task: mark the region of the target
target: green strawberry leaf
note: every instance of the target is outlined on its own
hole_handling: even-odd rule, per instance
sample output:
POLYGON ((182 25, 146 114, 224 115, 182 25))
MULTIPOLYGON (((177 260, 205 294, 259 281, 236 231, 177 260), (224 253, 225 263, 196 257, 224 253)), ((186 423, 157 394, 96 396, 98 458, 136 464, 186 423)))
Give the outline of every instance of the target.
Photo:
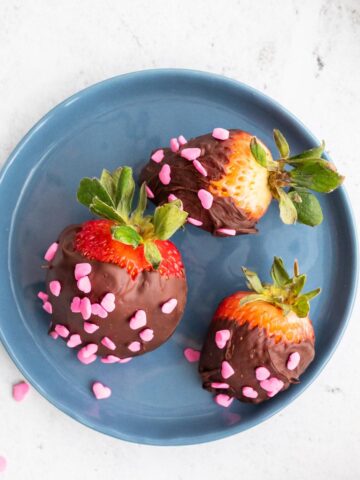
POLYGON ((244 267, 242 267, 243 272, 246 279, 248 288, 251 289, 260 294, 262 293, 264 289, 262 284, 257 274, 256 273, 251 271, 244 267))
POLYGON ((291 287, 291 292, 294 297, 297 297, 303 289, 306 282, 306 275, 304 274, 294 277, 293 279, 291 287))
POLYGON ((288 158, 290 153, 290 149, 288 144, 285 138, 282 133, 278 130, 274 128, 273 133, 274 140, 279 151, 282 159, 286 159, 288 158))
POLYGON ((328 193, 339 187, 345 179, 335 171, 328 162, 322 159, 316 161, 306 162, 304 164, 297 166, 291 171, 289 173, 293 185, 303 187, 322 193, 328 193))
POLYGON ((242 298, 239 303, 241 306, 243 305, 257 301, 260 301, 269 302, 269 298, 267 295, 257 294, 249 294, 242 298))
POLYGON ((144 181, 142 185, 141 185, 139 194, 138 203, 136 208, 132 216, 133 217, 135 222, 142 217, 145 211, 147 203, 146 187, 146 183, 144 181))
POLYGON ((103 170, 100 177, 100 182, 101 184, 105 189, 111 198, 113 202, 114 202, 116 190, 116 186, 114 182, 112 174, 106 169, 103 169, 103 170))
POLYGON ((124 218, 128 218, 131 211, 132 206, 132 202, 135 188, 135 183, 133 177, 132 168, 128 167, 123 167, 118 180, 116 192, 115 203, 118 211, 124 218))
POLYGON ((151 241, 147 241, 144 245, 144 254, 146 259, 152 266, 155 270, 157 270, 161 264, 162 258, 161 254, 158 248, 155 243, 151 241))
POLYGON ((121 173, 123 169, 123 167, 119 167, 113 172, 112 171, 112 176, 116 189, 118 184, 118 183, 121 173))
POLYGON ((290 279, 290 278, 285 268, 283 261, 280 257, 274 257, 274 260, 271 269, 271 276, 274 282, 277 286, 281 287, 289 283, 290 279))
POLYGON ((266 152, 264 148, 262 146, 258 141, 256 137, 252 137, 250 144, 250 149, 252 154, 254 158, 262 167, 267 168, 268 164, 266 152))
POLYGON ((321 207, 319 202, 317 198, 312 193, 305 191, 301 191, 297 190, 291 190, 288 194, 295 206, 297 213, 298 222, 305 224, 309 226, 315 226, 321 224, 323 220, 323 215, 321 207))
POLYGON ((111 206, 115 206, 112 199, 107 191, 97 178, 86 178, 81 179, 77 192, 77 198, 79 202, 88 207, 89 207, 95 197, 99 198, 103 202, 107 205, 111 206))
POLYGON ((133 246, 135 248, 142 243, 142 238, 133 227, 129 226, 113 226, 112 229, 112 237, 117 240, 124 244, 133 246))
POLYGON ((286 163, 291 163, 292 160, 312 158, 320 158, 324 151, 325 147, 325 143, 326 142, 322 141, 320 146, 307 150, 297 155, 293 156, 292 156, 287 160, 290 160, 286 163))
POLYGON ((304 297, 309 301, 317 296, 321 293, 321 288, 316 288, 318 289, 315 289, 302 295, 304 297))
POLYGON ((298 317, 303 318, 307 316, 309 312, 310 308, 310 305, 308 299, 303 295, 299 297, 298 297, 297 301, 293 304, 291 308, 298 317))
POLYGON ((89 207, 90 211, 95 214, 107 219, 115 221, 121 225, 125 225, 126 222, 117 211, 114 207, 108 205, 97 197, 94 197, 89 207))
POLYGON ((295 206, 292 200, 288 194, 281 188, 277 188, 277 192, 279 196, 279 203, 280 217, 282 221, 286 224, 294 224, 297 219, 297 211, 295 206))
POLYGON ((153 219, 154 229, 154 234, 156 238, 162 240, 166 240, 172 236, 186 221, 188 215, 185 211, 180 209, 179 205, 182 204, 177 201, 173 201, 175 202, 168 203, 158 207, 155 210, 153 219))

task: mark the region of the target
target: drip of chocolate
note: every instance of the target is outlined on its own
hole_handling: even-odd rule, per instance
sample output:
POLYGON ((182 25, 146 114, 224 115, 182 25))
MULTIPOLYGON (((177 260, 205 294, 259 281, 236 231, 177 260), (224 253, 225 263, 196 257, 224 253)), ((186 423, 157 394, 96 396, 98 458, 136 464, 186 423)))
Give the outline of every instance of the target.
POLYGON ((98 345, 97 355, 104 357, 112 355, 122 359, 143 354, 155 349, 165 342, 172 335, 182 316, 185 307, 187 291, 187 287, 185 278, 164 277, 155 271, 139 273, 133 280, 126 270, 114 264, 90 260, 74 249, 74 241, 76 233, 80 230, 81 225, 74 225, 66 228, 59 237, 59 245, 54 258, 50 261, 47 276, 47 291, 52 308, 51 325, 51 332, 58 325, 65 326, 71 334, 64 340, 68 341, 72 334, 79 334, 81 338, 80 348, 90 344, 98 345), (72 313, 70 306, 74 297, 88 297, 92 304, 100 304, 107 293, 115 294, 115 309, 107 314, 106 319, 93 314, 86 321, 96 325, 98 329, 92 333, 87 333, 84 329, 84 319, 81 313, 72 313), (80 263, 88 263, 92 266, 90 275, 91 291, 86 294, 79 290, 74 275, 75 266, 80 263), (130 328, 130 321, 139 310, 144 310, 147 324, 135 329, 130 328), (59 296, 52 295, 49 285, 52 280, 60 281, 61 289, 59 296), (105 336, 115 344, 115 350, 101 343, 105 336), (140 347, 139 351, 130 351, 129 346, 134 342, 139 342, 140 347), (171 308, 161 310, 162 306, 172 300, 171 308), (172 310, 169 314, 164 312, 172 310))
POLYGON ((158 164, 151 159, 141 172, 140 180, 142 184, 144 180, 154 195, 153 200, 157 205, 167 203, 170 194, 174 195, 181 200, 185 211, 189 213, 189 217, 202 223, 201 228, 215 235, 223 236, 218 230, 223 228, 235 230, 236 235, 253 233, 257 231, 255 227, 256 221, 249 219, 243 210, 237 206, 231 197, 214 196, 213 203, 210 209, 203 209, 198 197, 198 191, 202 189, 209 190, 209 182, 218 180, 224 176, 226 166, 229 162, 229 155, 231 151, 232 134, 239 130, 230 130, 230 137, 226 140, 218 140, 210 134, 203 135, 190 140, 176 152, 172 152, 170 148, 163 148, 164 159, 158 164), (198 159, 207 172, 207 176, 203 175, 196 170, 192 162, 181 157, 181 150, 190 148, 200 148, 201 154, 198 159), (171 180, 168 185, 164 185, 159 178, 159 173, 164 164, 169 164, 171 180))
POLYGON ((223 393, 245 402, 260 403, 272 397, 272 388, 276 388, 276 392, 286 390, 291 384, 298 383, 300 375, 304 372, 312 361, 315 355, 314 344, 314 338, 297 343, 280 341, 276 344, 274 338, 269 337, 264 329, 252 328, 246 323, 240 326, 234 320, 222 318, 215 318, 211 324, 202 351, 199 366, 204 388, 215 394, 223 393), (215 340, 216 332, 227 329, 231 334, 223 349, 218 347, 215 340), (227 362, 235 372, 227 378, 224 378, 223 362, 227 362), (289 362, 293 357, 295 353, 298 362, 289 362), (225 384, 218 388, 214 388, 213 384, 225 384), (297 366, 291 370, 287 367, 297 366))

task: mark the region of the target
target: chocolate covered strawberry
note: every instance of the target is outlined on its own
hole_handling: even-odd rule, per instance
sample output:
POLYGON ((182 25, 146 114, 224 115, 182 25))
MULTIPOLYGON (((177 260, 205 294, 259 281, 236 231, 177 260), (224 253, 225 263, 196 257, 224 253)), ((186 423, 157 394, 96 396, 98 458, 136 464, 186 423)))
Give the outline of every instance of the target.
POLYGON ((343 178, 336 171, 333 165, 321 158, 325 144, 291 157, 289 147, 284 137, 278 130, 274 130, 274 138, 281 156, 276 162, 267 147, 254 136, 244 131, 215 128, 212 133, 194 138, 187 142, 184 137, 174 138, 170 140, 170 148, 162 148, 152 152, 150 160, 142 171, 141 180, 146 182, 148 195, 157 205, 180 199, 189 215, 187 222, 220 236, 230 236, 256 232, 256 223, 266 212, 273 198, 279 202, 281 220, 288 224, 298 222, 313 226, 321 223, 323 217, 319 202, 310 190, 326 194, 337 188, 342 182, 343 178))
POLYGON ((313 327, 309 315, 309 301, 320 293, 320 288, 303 294, 302 292, 307 276, 298 273, 297 261, 294 266, 294 277, 289 276, 280 258, 275 257, 271 272, 274 284, 262 284, 256 273, 243 269, 249 287, 253 291, 239 291, 224 299, 217 308, 206 338, 201 355, 199 369, 203 382, 203 387, 215 394, 215 401, 221 406, 229 406, 234 398, 247 402, 258 403, 271 398, 287 388, 293 383, 298 383, 300 375, 304 372, 312 361, 315 353, 314 347, 315 339, 313 327))
POLYGON ((47 293, 40 292, 39 296, 43 302, 43 307, 51 316, 50 336, 62 337, 70 348, 79 347, 78 359, 85 364, 94 362, 98 355, 103 363, 121 363, 158 347, 170 337, 180 320, 185 306, 187 290, 184 266, 179 252, 173 243, 168 240, 175 231, 185 223, 187 215, 181 208, 181 201, 162 205, 156 209, 153 215, 144 215, 147 202, 145 184, 141 186, 137 208, 132 212, 132 205, 135 186, 131 168, 123 167, 111 173, 104 169, 100 179, 86 178, 81 181, 78 191, 78 200, 89 208, 91 212, 103 218, 67 227, 60 235, 58 241, 50 246, 45 256, 48 262, 47 279, 47 293))

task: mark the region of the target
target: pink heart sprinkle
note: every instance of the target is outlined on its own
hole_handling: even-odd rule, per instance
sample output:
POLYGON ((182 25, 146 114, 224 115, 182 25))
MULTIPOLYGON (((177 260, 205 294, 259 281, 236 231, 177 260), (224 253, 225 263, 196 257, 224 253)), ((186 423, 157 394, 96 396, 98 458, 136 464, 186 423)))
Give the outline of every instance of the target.
POLYGON ((97 355, 94 354, 89 356, 85 356, 83 350, 84 349, 80 349, 77 355, 78 360, 82 363, 86 365, 92 363, 97 360, 97 355))
POLYGON ((151 189, 146 184, 145 188, 147 196, 149 199, 153 199, 155 196, 151 189))
POLYGON ((55 280, 54 280, 49 283, 49 288, 52 294, 57 297, 60 295, 61 289, 61 285, 59 281, 55 280))
POLYGON ((172 202, 178 200, 178 196, 177 198, 174 194, 170 194, 168 197, 168 202, 172 202))
POLYGON ((236 234, 236 230, 234 229, 222 228, 220 228, 216 230, 216 232, 227 236, 235 236, 236 234))
POLYGON ((80 313, 81 299, 78 297, 73 297, 70 307, 71 312, 76 313, 80 313))
POLYGON ((130 329, 135 330, 141 328, 146 325, 147 321, 146 311, 142 310, 137 310, 135 314, 131 319, 129 323, 130 329))
POLYGON ((231 365, 227 361, 223 361, 221 367, 221 374, 224 379, 227 379, 232 376, 235 372, 231 365))
POLYGON ((63 338, 67 338, 69 336, 69 332, 70 333, 68 328, 61 324, 57 324, 55 327, 55 332, 58 333, 59 336, 63 338))
POLYGON ((82 342, 81 338, 79 334, 72 334, 69 339, 67 343, 67 345, 69 348, 73 348, 76 347, 82 343, 82 342))
POLYGON ((94 384, 93 382, 92 388, 94 395, 98 400, 101 399, 105 399, 110 397, 112 392, 110 388, 104 385, 100 382, 95 382, 94 384))
POLYGON ((201 161, 195 160, 193 161, 193 165, 198 172, 202 175, 206 177, 208 176, 207 171, 200 162, 201 161))
POLYGON ((44 258, 46 261, 50 261, 53 260, 58 248, 58 244, 59 243, 55 242, 51 244, 45 254, 44 258))
POLYGON ((106 357, 102 357, 101 360, 102 363, 110 364, 115 363, 119 363, 121 359, 118 357, 114 355, 107 355, 106 357))
POLYGON ((275 377, 271 377, 271 378, 264 380, 260 382, 260 386, 265 390, 266 390, 268 396, 271 397, 275 396, 283 387, 284 386, 284 382, 279 379, 275 377))
POLYGON ((111 312, 115 310, 115 295, 112 293, 107 293, 103 298, 101 302, 101 306, 108 312, 111 312))
POLYGON ((171 138, 170 143, 170 148, 172 152, 177 152, 179 149, 179 142, 177 138, 171 138))
POLYGON ((90 274, 92 270, 92 268, 91 264, 85 262, 83 263, 77 263, 75 266, 74 275, 76 280, 77 280, 90 274))
POLYGON ((233 398, 226 394, 217 394, 214 399, 216 403, 220 406, 227 408, 228 407, 232 404, 233 400, 233 398))
POLYGON ((184 349, 183 353, 187 361, 191 363, 198 362, 201 354, 200 351, 191 348, 187 348, 185 349, 184 349))
POLYGON ((201 156, 201 149, 199 148, 184 148, 186 149, 182 149, 180 154, 182 158, 184 158, 187 160, 191 161, 195 160, 199 157, 201 156))
POLYGON ((219 349, 223 349, 230 338, 230 330, 226 329, 222 330, 220 330, 216 332, 215 337, 215 342, 217 346, 219 349))
POLYGON ((162 305, 161 310, 164 314, 171 314, 175 309, 178 303, 177 299, 176 298, 172 298, 166 302, 162 305))
POLYGON ((52 314, 53 308, 52 310, 52 305, 49 301, 45 301, 43 305, 43 308, 47 313, 52 314))
POLYGON ((250 386, 246 386, 242 388, 242 392, 243 396, 249 398, 254 399, 258 397, 258 392, 251 387, 250 386))
POLYGON ((187 142, 186 138, 182 135, 181 135, 178 137, 178 141, 181 146, 187 143, 187 142))
POLYGON ((128 345, 128 349, 133 352, 137 352, 140 351, 141 347, 141 346, 140 342, 136 341, 133 341, 135 342, 132 342, 128 345))
POLYGON ((152 160, 157 163, 159 163, 163 160, 164 156, 164 151, 161 149, 158 150, 152 154, 151 159, 152 160))
POLYGON ((98 345, 94 343, 90 343, 83 347, 80 351, 81 351, 83 352, 83 356, 84 358, 88 358, 94 354, 98 351, 98 345))
POLYGON ((230 387, 229 384, 222 382, 213 382, 210 384, 212 388, 219 389, 228 389, 230 387))
POLYGON ((22 381, 17 384, 13 385, 12 394, 14 400, 19 402, 23 400, 29 392, 30 388, 28 384, 24 381, 22 381))
POLYGON ((49 332, 49 336, 50 336, 54 339, 56 340, 59 336, 57 332, 53 331, 51 331, 49 332))
POLYGON ((203 224, 203 222, 199 220, 195 219, 191 217, 188 217, 187 220, 187 222, 195 226, 202 226, 203 224))
POLYGON ((169 165, 168 164, 164 164, 161 169, 159 173, 159 178, 160 182, 164 185, 168 185, 171 181, 171 169, 169 165))
POLYGON ((77 286, 79 290, 85 293, 89 293, 91 290, 91 284, 90 280, 88 276, 83 276, 85 277, 81 277, 77 282, 77 286))
POLYGON ((125 358, 120 358, 119 363, 127 363, 131 361, 132 359, 132 357, 123 357, 125 358))
POLYGON ((91 303, 89 299, 90 298, 85 297, 81 299, 80 304, 80 311, 82 316, 84 320, 88 320, 91 316, 91 303))
POLYGON ((37 295, 39 299, 40 298, 43 302, 46 302, 48 300, 49 296, 45 292, 39 291, 37 295))
POLYGON ((7 466, 7 461, 5 457, 4 456, 0 456, 0 473, 2 473, 6 470, 7 466))
POLYGON ((91 334, 98 330, 99 328, 99 326, 91 322, 84 321, 83 326, 84 329, 86 333, 91 334))
POLYGON ((147 342, 151 341, 154 337, 154 331, 151 329, 148 328, 142 331, 141 331, 139 335, 141 339, 145 342, 147 342))
POLYGON ((269 378, 270 376, 270 372, 267 368, 262 366, 263 367, 260 367, 256 368, 255 373, 256 379, 259 381, 265 380, 269 378))
POLYGON ((223 128, 214 128, 212 134, 213 138, 215 138, 221 140, 226 140, 229 138, 230 134, 231 133, 227 130, 223 128))
POLYGON ((287 362, 287 369, 291 371, 295 369, 296 369, 300 362, 300 355, 298 352, 294 352, 290 354, 290 355, 287 362))
POLYGON ((101 318, 106 318, 108 315, 107 311, 99 304, 97 303, 91 305, 91 313, 100 317, 101 318))
POLYGON ((211 193, 204 189, 200 189, 198 192, 198 197, 200 201, 203 208, 208 210, 209 209, 212 207, 213 201, 213 196, 211 193))
POLYGON ((115 344, 109 337, 106 336, 102 338, 101 343, 106 347, 111 350, 115 350, 116 349, 116 345, 115 344))

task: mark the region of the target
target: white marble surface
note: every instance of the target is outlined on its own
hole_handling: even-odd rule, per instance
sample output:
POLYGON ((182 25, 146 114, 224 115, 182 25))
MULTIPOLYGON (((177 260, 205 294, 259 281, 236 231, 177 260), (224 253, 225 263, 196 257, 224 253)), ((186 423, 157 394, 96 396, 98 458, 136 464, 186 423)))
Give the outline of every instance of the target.
MULTIPOLYGON (((213 71, 244 81, 274 97, 299 117, 319 138, 325 138, 338 167, 347 177, 346 184, 359 222, 360 218, 360 142, 359 125, 360 103, 360 4, 358 0, 229 0, 220 2, 212 0, 150 0, 104 1, 0 0, 0 162, 4 161, 16 144, 32 125, 53 106, 79 89, 110 76, 139 69, 158 67, 182 67, 213 71)), ((0 345, 0 453, 8 458, 8 468, 2 479, 61 479, 65 476, 76 479, 120 478, 124 480, 152 479, 161 480, 183 480, 191 477, 228 480, 238 477, 245 479, 354 480, 360 478, 360 403, 359 370, 360 304, 355 306, 350 325, 340 346, 325 370, 316 381, 298 400, 277 416, 250 431, 212 444, 166 449, 130 444, 110 438, 85 428, 58 411, 33 390, 24 403, 18 404, 11 400, 11 383, 22 378, 0 345)))

